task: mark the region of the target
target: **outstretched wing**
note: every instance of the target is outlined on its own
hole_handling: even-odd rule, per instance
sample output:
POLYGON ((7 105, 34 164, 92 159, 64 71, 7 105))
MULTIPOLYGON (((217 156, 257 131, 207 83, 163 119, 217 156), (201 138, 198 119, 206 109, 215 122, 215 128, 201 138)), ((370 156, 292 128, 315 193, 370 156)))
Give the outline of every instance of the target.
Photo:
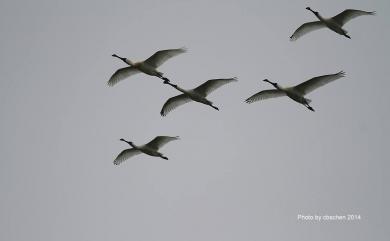
POLYGON ((169 112, 178 107, 182 105, 191 101, 193 100, 187 96, 188 95, 182 94, 177 96, 176 96, 169 99, 166 102, 163 106, 161 112, 160 111, 161 116, 166 116, 169 112))
POLYGON ((303 24, 297 29, 295 31, 290 37, 290 40, 293 41, 297 40, 299 38, 304 35, 308 33, 322 28, 325 27, 325 23, 324 25, 321 21, 315 21, 313 22, 308 22, 303 24))
POLYGON ((364 15, 375 15, 375 11, 371 12, 363 11, 361 10, 347 9, 332 18, 334 20, 342 26, 354 18, 364 15))
POLYGON ((166 136, 158 136, 153 139, 153 140, 146 144, 149 148, 156 150, 160 149, 160 148, 169 142, 174 140, 178 140, 179 138, 178 136, 174 137, 166 136))
POLYGON ((155 68, 159 67, 161 65, 169 59, 173 57, 182 53, 186 52, 186 49, 184 48, 180 48, 178 49, 172 49, 162 50, 157 52, 150 57, 146 60, 144 62, 154 67, 155 68))
POLYGON ((264 90, 257 93, 245 100, 245 102, 250 104, 251 103, 262 100, 279 97, 287 95, 283 91, 276 89, 270 89, 268 90, 264 90))
POLYGON ((123 151, 117 156, 113 163, 115 164, 113 165, 118 165, 120 164, 129 158, 136 155, 141 153, 141 152, 133 148, 131 148, 123 151))
POLYGON ((237 79, 235 76, 234 78, 218 79, 212 79, 207 81, 194 89, 194 91, 205 97, 212 92, 222 86, 226 84, 231 83, 237 81, 237 79))
POLYGON ((139 73, 139 71, 135 68, 131 66, 127 67, 119 69, 112 75, 107 84, 110 86, 114 86, 116 84, 120 81, 132 75, 139 73))
POLYGON ((345 72, 341 71, 335 74, 326 75, 315 77, 302 83, 295 86, 294 89, 295 89, 303 95, 305 95, 322 86, 345 76, 345 72))

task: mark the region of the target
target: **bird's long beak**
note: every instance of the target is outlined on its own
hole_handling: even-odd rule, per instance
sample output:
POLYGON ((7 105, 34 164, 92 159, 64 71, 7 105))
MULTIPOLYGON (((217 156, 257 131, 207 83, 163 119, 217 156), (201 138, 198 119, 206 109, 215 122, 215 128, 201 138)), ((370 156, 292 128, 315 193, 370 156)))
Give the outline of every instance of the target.
POLYGON ((112 54, 112 57, 115 57, 125 62, 126 62, 126 58, 121 57, 115 54, 112 54))
POLYGON ((315 14, 317 13, 309 7, 306 7, 306 9, 310 11, 315 14))
POLYGON ((264 79, 263 81, 268 83, 273 84, 272 82, 267 79, 264 79))

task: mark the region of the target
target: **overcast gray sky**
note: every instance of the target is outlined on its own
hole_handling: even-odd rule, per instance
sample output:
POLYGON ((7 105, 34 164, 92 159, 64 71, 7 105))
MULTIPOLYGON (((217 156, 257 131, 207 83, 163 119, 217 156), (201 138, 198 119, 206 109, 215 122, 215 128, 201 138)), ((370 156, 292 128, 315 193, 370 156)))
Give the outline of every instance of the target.
POLYGON ((17 1, 1 0, 0 5, 1 56, 0 109, 1 113, 0 132, 0 240, 67 240, 210 241, 214 240, 233 241, 278 240, 301 241, 323 240, 388 241, 390 195, 388 187, 390 119, 389 44, 390 4, 389 0, 297 1, 72 1, 17 1), (143 60, 159 49, 188 47, 188 53, 171 59, 159 69, 173 81, 186 88, 193 88, 207 79, 238 76, 239 82, 224 87, 210 95, 210 99, 220 108, 219 112, 201 104, 190 103, 177 109, 164 118, 159 115, 163 102, 179 93, 156 78, 138 74, 109 89, 106 83, 113 72, 125 65, 110 55, 116 53, 134 60, 143 60), (341 70, 347 72, 345 77, 310 94, 315 113, 285 97, 247 105, 242 101, 258 91, 272 87, 260 80, 267 78, 283 85, 292 85, 318 75, 335 73, 341 70), (333 16, 347 8, 378 11, 376 17, 360 17, 347 24, 351 40, 325 29, 310 34, 290 43, 289 37, 300 24, 315 20, 314 15, 306 10, 308 5, 325 16, 333 16), (127 146, 118 139, 125 138, 141 145, 158 135, 179 135, 182 140, 170 143, 161 150, 170 160, 138 155, 118 167, 111 164, 116 155, 127 146), (361 214, 361 221, 317 223, 297 221, 297 214, 361 214))

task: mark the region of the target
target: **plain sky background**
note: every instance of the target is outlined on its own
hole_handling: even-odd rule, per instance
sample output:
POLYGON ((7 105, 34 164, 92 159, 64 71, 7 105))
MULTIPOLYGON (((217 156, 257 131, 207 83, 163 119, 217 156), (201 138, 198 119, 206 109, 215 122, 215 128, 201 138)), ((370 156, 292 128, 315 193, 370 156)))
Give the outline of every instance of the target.
POLYGON ((205 241, 233 241, 282 240, 297 241, 328 240, 339 241, 388 240, 390 209, 389 179, 390 99, 389 61, 390 25, 390 0, 266 1, 17 1, 1 0, 0 5, 0 64, 0 119, 0 240, 15 241, 70 240, 205 241), (223 87, 209 97, 220 108, 219 112, 201 104, 190 103, 175 110, 163 119, 158 113, 165 101, 178 93, 157 78, 138 74, 111 88, 105 84, 115 70, 126 65, 110 56, 114 53, 136 60, 144 60, 158 50, 186 46, 189 52, 167 61, 160 69, 172 81, 186 88, 193 88, 207 79, 238 76, 239 82, 223 87), (265 77, 284 85, 292 85, 319 75, 335 73, 341 70, 347 72, 345 77, 310 94, 315 113, 285 97, 247 105, 243 100, 260 90, 272 87, 261 81, 265 77), (333 16, 347 8, 377 11, 377 15, 357 18, 346 24, 351 40, 325 29, 314 32, 294 42, 289 42, 289 35, 302 23, 315 20, 315 16, 306 9, 308 5, 325 16, 333 16), (144 155, 135 156, 118 167, 112 163, 117 154, 128 146, 118 140, 124 138, 141 145, 158 135, 179 135, 182 140, 169 143, 161 151, 169 157, 168 161, 144 155), (316 223, 297 221, 297 214, 341 215, 361 214, 361 221, 316 223))

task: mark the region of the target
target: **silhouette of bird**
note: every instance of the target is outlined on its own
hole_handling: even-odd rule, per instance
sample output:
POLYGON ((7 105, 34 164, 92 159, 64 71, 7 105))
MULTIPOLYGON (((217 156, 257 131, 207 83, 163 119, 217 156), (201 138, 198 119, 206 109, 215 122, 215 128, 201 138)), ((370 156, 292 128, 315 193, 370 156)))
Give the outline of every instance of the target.
POLYGON ((121 57, 115 54, 111 56, 118 58, 130 66, 123 68, 117 70, 111 77, 108 82, 108 86, 113 86, 122 80, 135 74, 140 73, 144 73, 148 75, 155 76, 166 81, 170 80, 163 76, 163 73, 156 69, 169 59, 173 57, 182 53, 186 52, 186 48, 181 48, 177 49, 172 49, 162 50, 157 52, 150 57, 144 61, 134 62, 126 58, 121 57))
POLYGON ((237 81, 237 78, 227 78, 225 79, 213 79, 209 80, 197 87, 193 89, 187 90, 180 88, 178 85, 170 83, 169 81, 164 81, 164 83, 169 85, 173 87, 179 91, 183 93, 177 96, 171 98, 167 100, 165 104, 164 104, 160 113, 162 116, 166 116, 169 112, 178 107, 182 105, 191 101, 195 101, 209 106, 219 111, 218 107, 214 106, 213 103, 206 98, 209 94, 220 87, 224 85, 232 82, 237 81))
POLYGON ((375 11, 371 12, 364 11, 360 10, 349 9, 345 10, 339 14, 331 18, 323 18, 318 12, 313 10, 309 7, 305 8, 312 12, 320 21, 308 22, 303 24, 294 32, 290 38, 292 41, 296 40, 302 36, 312 31, 327 27, 328 28, 335 32, 348 38, 352 38, 348 35, 346 30, 342 28, 347 22, 359 16, 368 15, 375 15, 375 11))
POLYGON ((136 155, 143 153, 148 155, 162 158, 166 160, 168 160, 168 158, 158 151, 160 148, 169 142, 174 140, 178 140, 179 138, 178 136, 174 137, 166 136, 158 136, 148 143, 147 144, 138 146, 133 143, 122 138, 122 139, 119 140, 127 143, 133 148, 126 149, 121 152, 116 158, 113 162, 115 166, 120 164, 129 158, 136 155))
POLYGON ((257 93, 245 100, 246 103, 252 103, 258 101, 276 97, 287 96, 299 103, 302 104, 310 110, 313 111, 315 110, 309 105, 311 100, 304 97, 307 94, 320 87, 345 76, 345 73, 342 71, 335 74, 326 75, 315 77, 302 83, 292 87, 282 87, 278 84, 270 81, 267 79, 262 80, 273 85, 275 89, 264 90, 257 93))

